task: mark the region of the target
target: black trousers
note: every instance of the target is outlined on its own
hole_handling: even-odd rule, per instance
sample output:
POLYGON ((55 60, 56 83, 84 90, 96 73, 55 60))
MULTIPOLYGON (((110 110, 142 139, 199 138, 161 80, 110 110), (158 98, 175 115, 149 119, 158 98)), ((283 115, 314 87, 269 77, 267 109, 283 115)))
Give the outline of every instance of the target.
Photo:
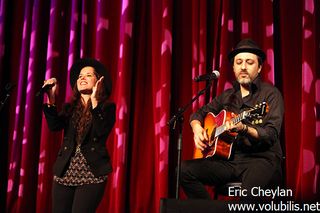
MULTIPOLYGON (((236 154, 234 160, 230 161, 219 159, 208 158, 202 159, 195 159, 182 162, 180 180, 181 186, 188 198, 201 199, 212 199, 206 189, 205 185, 215 186, 224 184, 233 181, 242 181, 242 189, 246 189, 248 192, 253 187, 259 187, 263 188, 268 186, 275 178, 275 174, 280 174, 276 181, 280 182, 281 176, 281 160, 277 158, 273 160, 262 158, 257 158, 238 156, 236 154)), ((247 198, 251 198, 249 193, 247 198)))
POLYGON ((103 196, 105 188, 106 181, 102 183, 96 184, 90 184, 79 186, 65 186, 57 183, 53 180, 53 184, 52 193, 53 193, 52 200, 52 207, 53 213, 94 213, 96 210, 103 196))

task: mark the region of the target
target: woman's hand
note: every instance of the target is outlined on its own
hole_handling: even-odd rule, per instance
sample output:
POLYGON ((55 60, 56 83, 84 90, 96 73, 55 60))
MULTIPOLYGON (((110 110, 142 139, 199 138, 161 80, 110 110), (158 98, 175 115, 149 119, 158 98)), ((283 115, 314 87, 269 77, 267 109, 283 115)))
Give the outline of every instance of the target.
POLYGON ((91 99, 92 107, 93 108, 95 108, 98 104, 97 97, 96 97, 99 91, 101 91, 103 88, 103 82, 104 76, 102 76, 96 83, 92 89, 91 99))
POLYGON ((55 97, 58 90, 58 83, 56 78, 49 78, 51 79, 44 80, 44 84, 43 84, 42 88, 46 86, 46 85, 50 85, 53 84, 53 86, 49 89, 48 89, 46 93, 48 97, 48 99, 47 103, 50 104, 55 104, 55 97))

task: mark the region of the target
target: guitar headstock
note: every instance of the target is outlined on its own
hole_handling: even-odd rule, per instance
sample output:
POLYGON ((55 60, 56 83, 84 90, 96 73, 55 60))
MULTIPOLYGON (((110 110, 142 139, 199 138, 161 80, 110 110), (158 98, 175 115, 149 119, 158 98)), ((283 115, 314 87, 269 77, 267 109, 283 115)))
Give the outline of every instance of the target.
POLYGON ((246 117, 253 123, 251 124, 257 124, 262 123, 262 119, 265 114, 269 112, 269 107, 267 103, 265 102, 261 102, 254 107, 246 111, 247 113, 246 117))

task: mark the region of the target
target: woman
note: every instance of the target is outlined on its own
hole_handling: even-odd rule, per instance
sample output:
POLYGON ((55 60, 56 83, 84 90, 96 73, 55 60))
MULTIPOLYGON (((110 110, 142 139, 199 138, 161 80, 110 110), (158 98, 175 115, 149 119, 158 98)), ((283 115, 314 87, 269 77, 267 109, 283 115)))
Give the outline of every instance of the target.
POLYGON ((104 190, 108 175, 112 170, 109 156, 105 144, 107 138, 115 122, 115 104, 107 100, 111 93, 111 79, 109 74, 103 65, 97 60, 88 58, 84 58, 75 62, 71 68, 70 73, 70 82, 73 89, 73 94, 72 101, 64 106, 59 114, 55 105, 55 99, 57 88, 57 83, 55 77, 45 81, 43 87, 49 84, 55 85, 47 92, 48 98, 47 104, 44 104, 44 113, 50 130, 55 131, 64 130, 64 137, 62 146, 58 153, 57 159, 54 165, 53 190, 53 212, 95 212, 104 194, 104 190))

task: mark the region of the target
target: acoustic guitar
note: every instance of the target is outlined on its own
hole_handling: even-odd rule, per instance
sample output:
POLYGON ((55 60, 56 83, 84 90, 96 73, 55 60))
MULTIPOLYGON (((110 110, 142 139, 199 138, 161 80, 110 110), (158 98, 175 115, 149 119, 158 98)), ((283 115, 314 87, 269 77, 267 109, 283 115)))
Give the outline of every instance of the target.
POLYGON ((261 102, 263 103, 258 104, 253 108, 247 109, 249 110, 244 111, 238 115, 231 112, 225 111, 227 110, 223 110, 217 115, 212 114, 214 113, 209 112, 206 116, 204 120, 204 128, 209 138, 209 139, 206 143, 207 147, 201 152, 204 158, 210 157, 215 155, 227 160, 230 158, 233 144, 237 137, 238 133, 226 131, 226 124, 225 126, 226 121, 232 120, 234 124, 236 124, 245 119, 249 120, 254 124, 262 123, 262 118, 269 110, 268 106, 266 102, 261 102))

